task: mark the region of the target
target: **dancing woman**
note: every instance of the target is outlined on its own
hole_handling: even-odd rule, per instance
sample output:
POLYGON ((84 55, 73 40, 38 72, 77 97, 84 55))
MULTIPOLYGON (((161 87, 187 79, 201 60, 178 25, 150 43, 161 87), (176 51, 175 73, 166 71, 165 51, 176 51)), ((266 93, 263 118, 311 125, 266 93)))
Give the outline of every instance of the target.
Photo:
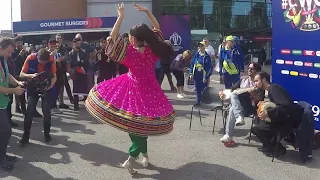
POLYGON ((110 59, 123 64, 129 68, 129 72, 115 78, 100 83, 91 90, 86 102, 86 106, 89 113, 100 121, 108 124, 123 131, 128 132, 131 140, 132 144, 129 150, 129 158, 124 162, 123 167, 127 168, 130 174, 134 174, 138 172, 132 168, 132 163, 141 153, 143 157, 142 164, 146 167, 149 162, 147 151, 147 140, 148 136, 153 136, 167 134, 171 132, 176 114, 172 106, 161 89, 157 81, 154 71, 156 63, 158 59, 169 59, 173 54, 172 48, 164 42, 161 32, 159 30, 159 23, 148 9, 142 7, 135 4, 133 5, 139 11, 145 12, 151 20, 154 30, 152 30, 145 24, 138 25, 131 28, 129 34, 129 41, 124 40, 119 34, 119 29, 124 17, 124 4, 117 5, 118 18, 107 40, 106 53, 110 59))

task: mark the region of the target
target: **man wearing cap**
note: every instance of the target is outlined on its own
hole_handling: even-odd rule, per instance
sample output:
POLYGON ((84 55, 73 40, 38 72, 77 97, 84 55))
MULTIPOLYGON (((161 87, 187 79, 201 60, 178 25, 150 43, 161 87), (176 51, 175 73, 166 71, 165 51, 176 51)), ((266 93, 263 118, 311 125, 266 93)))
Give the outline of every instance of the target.
POLYGON ((234 84, 240 80, 240 75, 241 73, 241 76, 244 71, 244 59, 242 53, 240 53, 239 49, 234 46, 235 44, 235 40, 233 36, 227 36, 226 39, 226 43, 225 47, 221 50, 219 60, 219 71, 221 79, 224 81, 226 89, 230 89, 232 86, 234 84))
POLYGON ((202 41, 197 44, 198 48, 198 52, 195 54, 192 60, 189 73, 190 77, 194 79, 197 97, 197 103, 198 105, 201 101, 201 97, 203 90, 207 87, 207 83, 212 71, 211 59, 210 57, 205 50, 205 42, 202 41))
POLYGON ((51 115, 50 111, 52 106, 50 95, 50 91, 55 84, 57 79, 56 76, 56 65, 53 58, 50 54, 50 52, 45 49, 41 49, 36 53, 30 54, 27 58, 23 66, 20 74, 21 78, 28 79, 30 80, 36 77, 39 73, 43 73, 47 75, 41 77, 41 81, 47 81, 48 83, 45 88, 45 91, 40 93, 36 87, 32 86, 28 86, 27 88, 28 102, 27 111, 26 115, 24 119, 24 132, 22 137, 19 142, 23 145, 25 145, 29 143, 30 132, 32 123, 33 113, 36 109, 37 104, 40 97, 41 97, 42 101, 43 120, 44 130, 44 134, 45 142, 50 142, 51 140, 50 132, 51 124, 51 115))

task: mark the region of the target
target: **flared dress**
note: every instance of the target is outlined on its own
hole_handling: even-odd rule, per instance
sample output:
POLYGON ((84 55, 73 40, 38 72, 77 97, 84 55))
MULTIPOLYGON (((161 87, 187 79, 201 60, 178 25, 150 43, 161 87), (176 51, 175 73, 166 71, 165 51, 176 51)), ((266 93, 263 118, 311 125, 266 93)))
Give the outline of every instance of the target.
MULTIPOLYGON (((173 108, 157 81, 156 76, 154 71, 156 62, 159 58, 152 51, 150 47, 147 44, 143 53, 140 52, 118 35, 116 40, 111 40, 107 46, 106 53, 112 60, 122 63, 129 68, 129 72, 127 73, 112 79, 104 81, 92 88, 85 103, 87 109, 90 114, 100 121, 108 124, 123 131, 140 136, 152 136, 168 134, 173 130, 173 125, 176 114, 173 108)), ((154 31, 159 38, 163 39, 160 31, 154 31)))

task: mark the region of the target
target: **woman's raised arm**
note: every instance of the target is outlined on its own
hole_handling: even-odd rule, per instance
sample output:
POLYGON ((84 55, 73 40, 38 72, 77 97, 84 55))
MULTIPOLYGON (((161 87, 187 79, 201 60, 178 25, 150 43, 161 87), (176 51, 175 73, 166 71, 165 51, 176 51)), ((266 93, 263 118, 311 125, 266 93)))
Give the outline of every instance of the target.
POLYGON ((117 5, 116 4, 116 8, 118 13, 118 17, 114 25, 110 34, 111 39, 114 41, 115 41, 119 33, 120 27, 122 23, 124 16, 124 4, 122 3, 117 5))
POLYGON ((135 6, 137 10, 140 11, 145 12, 148 16, 154 29, 159 30, 160 30, 160 26, 159 23, 152 13, 145 7, 140 6, 136 4, 133 4, 134 8, 135 6))

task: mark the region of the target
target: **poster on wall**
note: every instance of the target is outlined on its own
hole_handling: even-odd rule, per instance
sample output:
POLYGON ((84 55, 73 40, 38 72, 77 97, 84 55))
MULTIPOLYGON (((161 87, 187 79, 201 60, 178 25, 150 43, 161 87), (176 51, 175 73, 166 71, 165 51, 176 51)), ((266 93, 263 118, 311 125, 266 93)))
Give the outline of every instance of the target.
POLYGON ((272 78, 273 82, 281 85, 288 90, 294 101, 305 101, 313 105, 312 110, 313 110, 316 129, 320 131, 320 107, 320 95, 318 87, 320 87, 320 46, 318 40, 320 37, 320 0, 277 0, 272 2, 273 17, 272 18, 273 27, 272 32, 273 36, 272 63, 272 78))
POLYGON ((160 22, 161 30, 165 38, 165 39, 170 40, 171 43, 174 50, 177 54, 181 53, 185 50, 190 49, 191 38, 190 21, 190 16, 188 15, 163 15, 165 16, 160 16, 160 22))

